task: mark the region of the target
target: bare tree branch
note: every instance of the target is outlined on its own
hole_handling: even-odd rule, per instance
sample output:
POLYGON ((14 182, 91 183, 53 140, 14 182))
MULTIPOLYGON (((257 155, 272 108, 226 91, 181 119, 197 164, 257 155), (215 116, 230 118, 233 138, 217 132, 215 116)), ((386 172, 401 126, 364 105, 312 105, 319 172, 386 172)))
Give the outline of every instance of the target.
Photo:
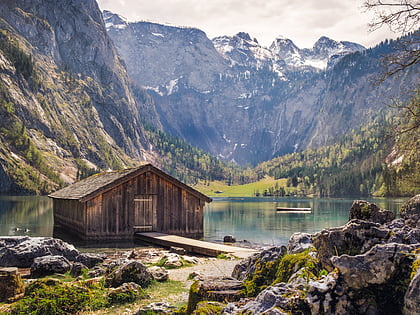
POLYGON ((384 26, 388 26, 390 30, 402 34, 417 30, 419 28, 420 18, 420 1, 412 0, 390 0, 386 1, 380 0, 365 0, 363 7, 368 11, 373 11, 375 15, 374 20, 369 24, 371 32, 384 26))

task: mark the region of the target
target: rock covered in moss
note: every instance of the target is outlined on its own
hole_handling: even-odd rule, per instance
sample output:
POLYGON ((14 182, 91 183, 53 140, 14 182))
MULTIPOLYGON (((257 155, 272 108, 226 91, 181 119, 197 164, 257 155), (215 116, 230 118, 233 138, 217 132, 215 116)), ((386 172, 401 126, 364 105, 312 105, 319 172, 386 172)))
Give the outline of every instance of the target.
POLYGON ((151 274, 143 264, 137 261, 131 260, 125 260, 119 265, 110 269, 105 277, 105 285, 108 287, 118 287, 125 283, 133 282, 139 285, 143 288, 149 286, 153 278, 151 274))
POLYGON ((120 286, 116 288, 111 288, 108 293, 108 298, 110 303, 113 304, 121 304, 130 303, 134 302, 139 295, 143 292, 141 287, 137 284, 133 282, 127 282, 129 283, 125 283, 120 286))
POLYGON ((384 223, 390 222, 395 219, 395 215, 392 211, 381 209, 375 204, 362 200, 355 200, 351 208, 349 216, 349 220, 355 219, 359 219, 377 223, 382 224, 386 224, 384 223))
POLYGON ((221 277, 219 278, 210 278, 202 280, 197 281, 191 285, 189 296, 188 307, 187 313, 190 314, 195 310, 198 303, 204 301, 212 301, 225 302, 238 301, 243 295, 242 290, 244 289, 243 282, 233 278, 229 277, 221 277))
POLYGON ((420 228, 420 194, 418 194, 406 202, 401 208, 400 213, 401 217, 404 221, 405 224, 411 227, 416 228, 420 228))
POLYGON ((287 252, 287 248, 284 246, 280 246, 278 247, 274 247, 264 250, 249 257, 243 260, 238 264, 234 268, 231 276, 239 280, 243 280, 247 278, 247 277, 255 272, 257 263, 264 264, 268 262, 272 262, 277 260, 287 252))
POLYGON ((71 270, 71 264, 69 260, 62 256, 54 255, 49 255, 51 256, 46 256, 35 258, 34 262, 31 267, 30 270, 31 277, 36 278, 44 277, 44 276, 56 274, 63 274, 71 270))
POLYGON ((17 268, 13 267, 6 268, 0 268, 0 302, 7 301, 24 292, 24 286, 17 268))

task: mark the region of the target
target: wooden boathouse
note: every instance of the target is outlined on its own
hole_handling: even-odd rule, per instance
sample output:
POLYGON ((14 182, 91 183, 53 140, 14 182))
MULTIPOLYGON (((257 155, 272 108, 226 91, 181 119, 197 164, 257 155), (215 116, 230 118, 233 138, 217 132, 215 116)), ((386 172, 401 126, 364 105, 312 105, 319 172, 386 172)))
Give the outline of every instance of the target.
POLYGON ((203 237, 203 206, 213 200, 155 167, 150 164, 146 164, 135 168, 97 174, 66 187, 49 195, 53 200, 54 224, 70 233, 74 234, 85 240, 116 240, 133 239, 135 232, 158 232, 196 238, 203 237))

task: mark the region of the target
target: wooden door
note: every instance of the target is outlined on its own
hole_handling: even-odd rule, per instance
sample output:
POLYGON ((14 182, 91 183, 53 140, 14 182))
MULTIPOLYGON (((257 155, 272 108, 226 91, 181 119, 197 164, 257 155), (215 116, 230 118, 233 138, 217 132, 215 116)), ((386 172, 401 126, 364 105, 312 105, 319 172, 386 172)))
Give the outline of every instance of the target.
POLYGON ((139 232, 154 231, 156 228, 157 216, 156 211, 157 199, 157 195, 153 194, 144 194, 140 195, 136 195, 134 199, 134 223, 133 225, 135 232, 139 232))

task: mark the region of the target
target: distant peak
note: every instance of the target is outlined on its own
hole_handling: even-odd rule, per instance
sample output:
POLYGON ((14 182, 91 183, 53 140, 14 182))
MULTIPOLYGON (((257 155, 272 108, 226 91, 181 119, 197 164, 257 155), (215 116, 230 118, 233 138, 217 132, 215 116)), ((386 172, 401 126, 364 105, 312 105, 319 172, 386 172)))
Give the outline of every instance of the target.
POLYGON ((245 40, 252 41, 252 40, 249 34, 245 32, 240 32, 235 35, 236 36, 245 40))
POLYGON ((275 39, 276 41, 281 40, 288 40, 288 38, 286 38, 286 37, 282 35, 278 35, 275 39))

